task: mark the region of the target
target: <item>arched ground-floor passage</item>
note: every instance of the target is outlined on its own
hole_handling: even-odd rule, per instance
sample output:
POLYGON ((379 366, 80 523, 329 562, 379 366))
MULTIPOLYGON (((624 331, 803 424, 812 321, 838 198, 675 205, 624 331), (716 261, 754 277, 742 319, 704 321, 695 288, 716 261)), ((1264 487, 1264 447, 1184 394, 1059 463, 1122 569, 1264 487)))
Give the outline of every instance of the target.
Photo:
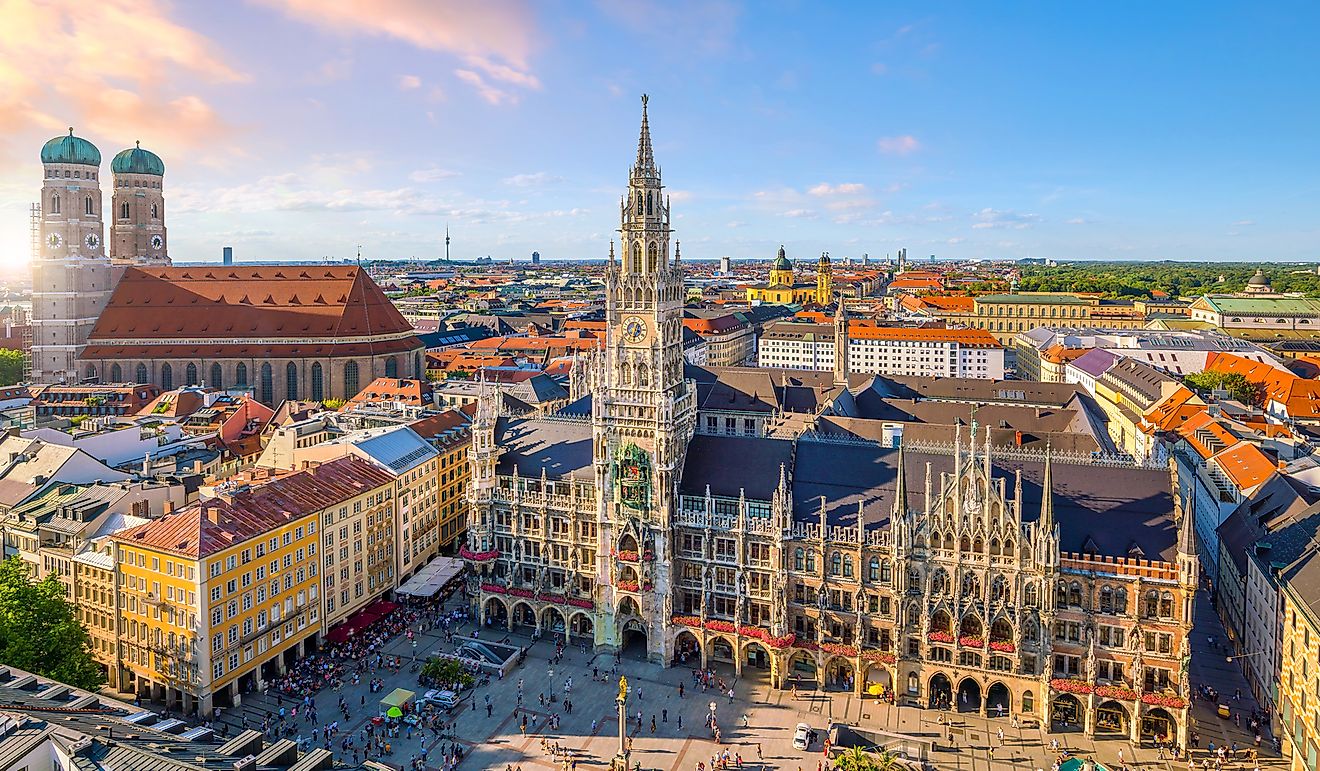
POLYGON ((524 633, 530 633, 535 629, 536 623, 536 616, 532 608, 528 603, 522 602, 516 602, 512 609, 512 621, 515 630, 524 633))
POLYGON ((836 657, 829 660, 825 667, 824 690, 849 692, 853 691, 855 683, 855 672, 852 664, 848 659, 841 657, 836 657))
POLYGON ((620 657, 645 660, 648 656, 649 650, 649 643, 646 631, 642 623, 637 618, 630 618, 624 622, 620 632, 620 657))
POLYGON ((945 709, 950 708, 952 701, 952 684, 948 677, 942 673, 936 673, 930 678, 927 695, 929 707, 945 709))
POLYGON ((956 707, 958 712, 980 712, 982 704, 982 695, 980 683, 971 678, 965 678, 959 683, 957 703, 956 707))
POLYGON ((540 629, 542 634, 563 635, 566 630, 566 622, 562 611, 556 607, 550 606, 543 609, 541 613, 541 620, 540 629))
POLYGON ((1177 736, 1177 722, 1164 708, 1155 707, 1145 712, 1142 717, 1141 726, 1141 736, 1151 738, 1161 742, 1177 736))
POLYGON ((865 666, 864 675, 864 681, 862 685, 862 695, 874 697, 892 697, 893 693, 892 677, 888 669, 883 664, 870 664, 865 666))
POLYGON ((1012 712, 1012 697, 1008 688, 1001 682, 996 681, 989 686, 986 691, 986 704, 988 715, 996 717, 1002 717, 1012 712))
POLYGON ((576 612, 571 618, 569 624, 570 641, 577 644, 586 643, 594 643, 594 623, 590 615, 584 612, 576 612))
POLYGON ((1096 735, 1113 735, 1128 736, 1131 730, 1130 715, 1126 707, 1117 701, 1107 701, 1098 705, 1096 709, 1094 728, 1096 735))
POLYGON ((704 668, 705 659, 702 655, 700 643, 695 633, 685 628, 676 634, 674 642, 674 663, 684 665, 694 664, 704 668))
POLYGON ((1050 718, 1052 731, 1064 732, 1069 731, 1079 731, 1083 729, 1083 709, 1078 697, 1072 694, 1065 693, 1054 696, 1051 702, 1050 718))
POLYGON ((497 597, 490 597, 486 601, 483 607, 483 623, 488 626, 500 626, 507 627, 508 623, 508 610, 504 601, 497 597))
POLYGON ((797 650, 791 656, 788 663, 787 683, 788 687, 795 687, 800 690, 814 690, 817 686, 818 669, 815 657, 808 651, 797 650))
POLYGON ((729 639, 720 635, 711 635, 708 640, 706 664, 707 668, 714 663, 735 664, 735 650, 733 642, 729 639))
POLYGON ((770 671, 772 667, 773 656, 765 646, 758 642, 754 641, 744 644, 744 673, 748 669, 770 671))

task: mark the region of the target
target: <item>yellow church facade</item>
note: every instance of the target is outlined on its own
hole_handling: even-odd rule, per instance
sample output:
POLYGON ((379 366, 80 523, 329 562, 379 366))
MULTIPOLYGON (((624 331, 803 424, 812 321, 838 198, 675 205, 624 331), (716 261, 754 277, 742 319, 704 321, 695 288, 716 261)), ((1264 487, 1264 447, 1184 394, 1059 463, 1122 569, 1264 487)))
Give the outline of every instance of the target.
POLYGON ((814 283, 796 282, 792 263, 787 259, 785 249, 782 244, 772 265, 767 283, 747 285, 746 289, 748 302, 754 304, 793 304, 804 305, 813 303, 824 307, 832 302, 832 270, 828 254, 823 252, 817 265, 816 279, 814 283))

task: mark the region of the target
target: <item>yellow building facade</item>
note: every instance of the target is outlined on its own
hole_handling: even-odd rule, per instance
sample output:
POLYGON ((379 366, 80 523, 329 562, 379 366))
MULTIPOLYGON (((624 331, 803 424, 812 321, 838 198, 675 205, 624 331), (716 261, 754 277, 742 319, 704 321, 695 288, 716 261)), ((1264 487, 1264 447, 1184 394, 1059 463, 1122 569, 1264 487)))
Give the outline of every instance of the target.
MULTIPOLYGON (((344 458, 273 481, 257 489, 235 491, 116 534, 113 538, 119 605, 118 688, 161 701, 188 714, 208 715, 213 708, 240 705, 242 694, 258 690, 298 659, 317 648, 324 632, 321 522, 328 511, 387 491, 393 481, 384 471, 356 458, 344 458)), ((392 512, 381 516, 391 522, 392 512)))
POLYGON ((822 254, 817 265, 816 279, 814 283, 797 283, 793 264, 787 258, 785 248, 781 246, 773 263, 766 283, 746 286, 747 299, 749 303, 773 304, 809 304, 828 305, 832 299, 832 269, 828 254, 822 254))
POLYGON ((1023 293, 985 295, 975 298, 973 317, 959 319, 969 326, 990 331, 1003 345, 1012 345, 1013 337, 1018 333, 1041 327, 1056 329, 1091 327, 1111 329, 1138 329, 1144 327, 1145 319, 1144 313, 1134 305, 1129 303, 1104 301, 1099 298, 1072 294, 1023 292, 1023 293))

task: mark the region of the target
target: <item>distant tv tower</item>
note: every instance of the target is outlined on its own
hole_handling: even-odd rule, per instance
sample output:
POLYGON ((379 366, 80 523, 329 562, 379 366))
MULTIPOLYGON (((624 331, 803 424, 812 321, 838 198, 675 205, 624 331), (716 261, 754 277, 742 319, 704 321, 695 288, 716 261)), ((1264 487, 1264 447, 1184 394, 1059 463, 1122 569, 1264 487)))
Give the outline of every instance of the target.
POLYGON ((450 253, 449 249, 450 245, 450 237, 448 229, 446 224, 445 239, 445 260, 447 264, 450 262, 450 253))

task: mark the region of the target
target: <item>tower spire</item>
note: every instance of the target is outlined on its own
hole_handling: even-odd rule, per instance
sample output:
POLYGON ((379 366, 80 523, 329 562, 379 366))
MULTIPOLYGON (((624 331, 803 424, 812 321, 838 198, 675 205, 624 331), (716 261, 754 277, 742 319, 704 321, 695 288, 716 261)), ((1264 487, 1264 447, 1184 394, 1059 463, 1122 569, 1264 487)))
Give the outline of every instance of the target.
POLYGON ((1046 536, 1053 532, 1055 525, 1054 520, 1052 484, 1052 450, 1047 443, 1042 484, 1042 494, 1039 526, 1042 533, 1046 536))
POLYGON ((898 443, 897 474, 895 489, 895 496, 893 512, 893 519, 904 518, 908 515, 907 501, 906 462, 904 444, 900 436, 898 443))
POLYGON ((643 109, 635 171, 639 174, 655 177, 657 172, 654 159, 648 119, 647 108, 649 97, 646 93, 641 96, 643 109))

